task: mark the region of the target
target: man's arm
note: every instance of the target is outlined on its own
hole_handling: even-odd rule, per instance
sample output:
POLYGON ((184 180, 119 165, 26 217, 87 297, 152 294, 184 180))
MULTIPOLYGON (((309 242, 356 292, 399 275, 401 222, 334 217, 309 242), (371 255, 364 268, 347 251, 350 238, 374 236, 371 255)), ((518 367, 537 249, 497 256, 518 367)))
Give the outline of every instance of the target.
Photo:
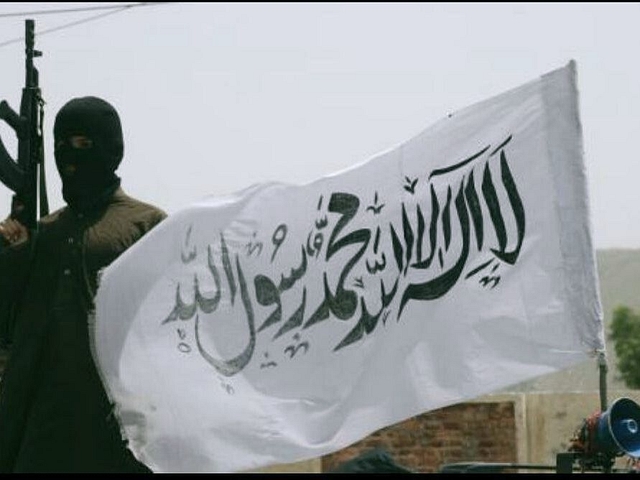
POLYGON ((28 273, 28 267, 30 247, 28 230, 16 220, 9 218, 0 223, 0 346, 7 345, 11 342, 13 330, 13 306, 15 301, 24 285, 24 281, 28 273))

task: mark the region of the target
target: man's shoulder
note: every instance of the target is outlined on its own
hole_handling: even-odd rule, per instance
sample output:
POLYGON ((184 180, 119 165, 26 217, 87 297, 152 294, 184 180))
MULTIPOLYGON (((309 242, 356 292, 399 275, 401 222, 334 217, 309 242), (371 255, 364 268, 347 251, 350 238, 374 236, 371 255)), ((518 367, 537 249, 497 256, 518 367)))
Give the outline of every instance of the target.
POLYGON ((115 193, 113 198, 112 205, 115 208, 123 210, 125 215, 129 215, 137 217, 140 216, 150 218, 157 223, 167 217, 167 215, 165 211, 159 207, 150 203, 134 197, 128 194, 120 187, 115 193))
POLYGON ((69 208, 65 206, 50 213, 44 216, 39 219, 40 224, 45 226, 53 224, 59 220, 64 214, 67 210, 69 208))

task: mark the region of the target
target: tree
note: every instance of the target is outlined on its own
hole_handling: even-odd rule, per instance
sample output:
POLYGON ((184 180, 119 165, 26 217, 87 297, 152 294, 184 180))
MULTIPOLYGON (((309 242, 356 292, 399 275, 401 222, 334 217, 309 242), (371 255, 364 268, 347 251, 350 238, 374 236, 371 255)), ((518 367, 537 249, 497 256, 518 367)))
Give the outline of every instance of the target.
POLYGON ((628 307, 624 306, 619 306, 614 310, 609 339, 614 342, 614 348, 618 361, 618 370, 622 379, 629 388, 640 388, 640 313, 635 312, 628 307))

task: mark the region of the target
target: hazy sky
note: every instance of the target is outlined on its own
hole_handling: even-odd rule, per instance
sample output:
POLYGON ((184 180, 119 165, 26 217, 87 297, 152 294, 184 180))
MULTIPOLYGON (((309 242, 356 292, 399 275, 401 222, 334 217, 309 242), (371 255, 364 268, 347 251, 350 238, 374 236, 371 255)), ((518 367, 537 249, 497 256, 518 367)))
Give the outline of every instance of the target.
MULTIPOLYGON (((167 3, 131 8, 67 28, 56 28, 110 11, 5 16, 10 13, 114 5, 110 3, 2 3, 0 7, 0 94, 17 111, 24 82, 24 40, 7 43, 24 35, 24 19, 35 19, 37 47, 44 55, 36 60, 45 105, 45 132, 48 191, 52 210, 63 206, 52 152, 52 126, 56 111, 70 98, 87 95, 102 96, 118 108, 125 131, 125 158, 119 171, 126 191, 172 213, 205 196, 229 193, 266 180, 303 184, 358 163, 411 138, 447 114, 533 80, 576 59, 595 248, 640 248, 640 163, 635 142, 640 139, 640 69, 638 62, 640 3, 612 3, 167 3)), ((12 154, 17 150, 14 132, 2 123, 0 135, 12 154)), ((9 212, 11 192, 0 184, 0 217, 9 212)))

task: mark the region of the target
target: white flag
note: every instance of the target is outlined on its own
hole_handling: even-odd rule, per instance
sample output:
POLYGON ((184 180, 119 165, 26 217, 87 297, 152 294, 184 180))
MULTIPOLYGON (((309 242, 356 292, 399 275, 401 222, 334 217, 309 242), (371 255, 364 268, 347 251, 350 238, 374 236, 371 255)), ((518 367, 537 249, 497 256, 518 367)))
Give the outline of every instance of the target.
POLYGON ((355 167, 306 185, 262 184, 230 196, 206 198, 170 216, 104 271, 96 302, 94 355, 123 431, 135 456, 156 472, 233 472, 318 457, 345 447, 379 429, 424 412, 469 399, 580 362, 604 348, 602 317, 591 234, 574 61, 532 82, 448 116, 410 140, 355 167))

